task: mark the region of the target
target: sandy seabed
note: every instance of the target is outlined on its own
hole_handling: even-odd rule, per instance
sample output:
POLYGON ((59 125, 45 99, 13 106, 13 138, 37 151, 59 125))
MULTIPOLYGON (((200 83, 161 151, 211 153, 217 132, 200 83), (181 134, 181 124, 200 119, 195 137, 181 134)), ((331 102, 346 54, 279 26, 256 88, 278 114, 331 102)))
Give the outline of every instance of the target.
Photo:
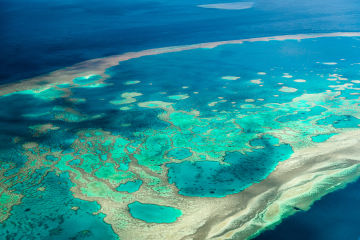
POLYGON ((287 35, 264 37, 235 40, 212 42, 188 45, 151 49, 135 52, 130 52, 118 55, 115 55, 107 57, 88 60, 63 69, 60 69, 47 74, 23 80, 19 82, 4 85, 0 85, 0 96, 10 94, 15 92, 37 88, 41 89, 53 87, 58 84, 71 83, 74 78, 92 75, 99 75, 103 77, 103 81, 109 77, 105 72, 108 68, 118 65, 121 62, 140 57, 161 54, 173 52, 177 52, 202 48, 213 48, 221 45, 230 44, 241 44, 245 42, 279 41, 288 40, 297 40, 327 37, 360 37, 360 32, 336 32, 332 33, 301 34, 291 35, 287 35))
POLYGON ((184 197, 184 207, 188 207, 186 213, 173 224, 140 224, 136 227, 132 226, 122 237, 126 239, 192 239, 196 240, 207 239, 240 239, 251 239, 266 230, 280 223, 282 219, 299 211, 308 210, 314 201, 331 192, 344 187, 349 183, 355 181, 360 175, 360 130, 342 133, 331 138, 326 142, 307 148, 295 151, 291 158, 278 164, 277 168, 262 182, 254 184, 240 193, 221 198, 210 198, 184 197))
MULTIPOLYGON (((280 163, 274 171, 263 181, 255 184, 240 193, 221 198, 183 197, 182 206, 188 210, 177 222, 169 224, 150 224, 140 221, 136 224, 131 224, 126 231, 114 229, 122 239, 231 239, 249 239, 254 237, 264 230, 272 227, 279 223, 281 219, 298 211, 309 209, 312 203, 328 193, 343 187, 348 183, 356 180, 360 175, 360 130, 355 130, 342 133, 312 147, 296 150, 290 159, 280 163)), ((101 75, 104 81, 109 76, 105 74, 106 69, 116 65, 120 62, 139 57, 202 48, 212 48, 226 44, 240 44, 246 42, 251 42, 277 40, 297 40, 322 37, 360 37, 360 32, 351 32, 349 33, 333 33, 289 35, 207 43, 147 50, 85 61, 70 67, 55 71, 49 74, 25 80, 21 82, 1 86, 0 96, 19 91, 37 88, 49 88, 59 84, 72 82, 74 78, 89 75, 101 75)))

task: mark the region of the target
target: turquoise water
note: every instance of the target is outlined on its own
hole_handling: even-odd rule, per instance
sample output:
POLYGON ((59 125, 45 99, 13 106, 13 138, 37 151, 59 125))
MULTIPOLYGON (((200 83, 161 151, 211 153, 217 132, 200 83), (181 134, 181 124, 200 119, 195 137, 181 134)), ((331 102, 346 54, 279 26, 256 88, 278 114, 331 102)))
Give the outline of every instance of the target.
MULTIPOLYGON (((139 237, 137 228, 148 229, 146 223, 170 223, 176 227, 179 220, 191 216, 193 209, 208 203, 205 199, 224 200, 265 179, 275 170, 279 163, 292 157, 293 153, 329 140, 334 135, 358 129, 360 122, 359 97, 353 94, 359 84, 358 57, 360 53, 357 37, 325 37, 312 39, 254 42, 221 45, 215 48, 202 48, 133 58, 105 69, 104 77, 89 75, 90 70, 100 66, 93 62, 88 73, 73 78, 69 83, 37 86, 21 92, 8 94, 0 98, 0 124, 1 136, 0 156, 3 160, 0 165, 1 183, 1 230, 5 236, 12 239, 17 228, 17 237, 27 238, 34 224, 33 236, 53 239, 82 238, 97 239, 104 235, 108 239, 126 236, 139 237), (41 212, 25 219, 32 211, 41 212)), ((193 217, 193 221, 207 221, 193 217)))
POLYGON ((14 207, 8 220, 0 224, 0 235, 9 239, 19 240, 24 239, 99 239, 119 239, 117 235, 113 232, 110 225, 106 224, 103 220, 104 214, 93 215, 92 212, 97 212, 100 208, 99 204, 92 202, 84 201, 73 197, 69 190, 72 185, 67 174, 57 176, 53 173, 49 173, 42 182, 40 178, 45 174, 40 171, 32 176, 34 182, 15 185, 13 188, 18 192, 25 194, 21 204, 14 207), (76 206, 76 210, 70 209, 76 206), (45 188, 40 192, 39 189, 45 188))
POLYGON ((168 174, 170 183, 175 183, 178 189, 180 194, 188 196, 211 197, 223 197, 227 195, 239 192, 255 182, 259 182, 267 177, 275 168, 278 162, 288 159, 292 153, 292 148, 288 145, 275 146, 271 144, 271 139, 261 138, 263 139, 256 139, 258 146, 264 147, 246 154, 230 153, 226 155, 223 164, 217 162, 207 161, 203 161, 193 162, 185 161, 181 163, 171 163, 166 166, 170 168, 168 174))
POLYGON ((171 207, 152 204, 146 204, 139 202, 134 202, 128 205, 130 213, 134 218, 137 218, 150 223, 171 223, 176 221, 176 219, 182 215, 182 212, 178 209, 171 207))
MULTIPOLYGON (((227 200, 246 188, 267 178, 280 162, 290 158, 293 152, 329 141, 337 135, 358 129, 360 123, 359 94, 359 37, 345 38, 341 37, 243 43, 143 57, 126 61, 107 69, 103 75, 97 71, 102 58, 110 55, 161 47, 217 41, 289 34, 349 31, 360 31, 358 15, 360 8, 358 1, 328 0, 255 0, 245 4, 253 8, 238 10, 208 9, 196 5, 227 3, 225 0, 153 0, 149 1, 39 0, 1 0, 0 5, 0 46, 0 82, 9 84, 25 79, 43 75, 40 86, 33 87, 26 80, 21 86, 26 90, 0 97, 0 239, 119 239, 158 239, 148 233, 189 232, 187 228, 204 226, 196 233, 204 233, 215 220, 210 218, 197 219, 216 208, 205 204, 223 199, 223 209, 236 213, 237 209, 227 209, 227 200), (72 76, 68 79, 61 70, 56 73, 56 84, 48 85, 46 74, 66 67, 70 75, 78 72, 71 65, 90 59, 94 59, 85 65, 89 71, 72 76), (137 206, 140 218, 130 215, 129 206, 137 206), (171 107, 158 107, 162 103, 149 101, 160 101, 171 103, 171 107), (204 206, 200 214, 192 213, 204 206), (152 225, 164 231, 153 231, 152 225), (145 107, 137 105, 148 101, 145 107), (180 232, 176 227, 183 224, 180 232)), ((317 202, 308 212, 300 212, 279 226, 278 231, 264 233, 264 239, 358 239, 360 235, 358 217, 360 213, 358 187, 356 183, 317 202)), ((10 85, 10 92, 17 90, 10 85)), ((162 239, 177 239, 173 236, 162 239)), ((0 92, 7 87, 2 85, 0 92)))
POLYGON ((326 109, 320 106, 316 106, 307 111, 302 111, 294 114, 290 114, 285 116, 283 116, 277 119, 277 121, 282 122, 294 121, 299 120, 303 120, 308 118, 312 116, 320 115, 322 112, 326 111, 326 109))
POLYGON ((174 159, 182 160, 187 158, 191 156, 192 156, 192 154, 189 149, 183 148, 178 148, 174 149, 168 152, 168 156, 171 157, 176 158, 174 159))
POLYGON ((312 141, 317 142, 324 142, 333 136, 337 134, 333 133, 331 134, 325 134, 314 136, 312 137, 312 141))
POLYGON ((125 191, 129 193, 132 193, 138 191, 143 182, 141 180, 138 180, 134 181, 130 181, 120 185, 120 186, 115 189, 118 191, 125 191))
POLYGON ((359 4, 355 1, 329 0, 325 3, 321 0, 290 1, 286 0, 256 0, 253 8, 236 11, 200 8, 196 5, 224 2, 212 0, 195 2, 191 0, 176 0, 170 1, 158 0, 148 1, 140 0, 136 1, 124 0, 120 1, 110 0, 105 2, 92 0, 55 0, 51 1, 37 0, 1 0, 0 14, 3 18, 1 32, 0 44, 3 48, 0 57, 0 81, 8 83, 50 72, 85 60, 102 57, 125 52, 168 46, 253 37, 303 33, 331 32, 344 31, 359 31, 360 24, 355 15, 360 9, 359 4))
POLYGON ((331 116, 317 122, 321 125, 327 124, 331 124, 336 128, 354 128, 358 127, 360 123, 360 119, 354 117, 349 115, 340 115, 342 116, 335 115, 331 115, 331 116))

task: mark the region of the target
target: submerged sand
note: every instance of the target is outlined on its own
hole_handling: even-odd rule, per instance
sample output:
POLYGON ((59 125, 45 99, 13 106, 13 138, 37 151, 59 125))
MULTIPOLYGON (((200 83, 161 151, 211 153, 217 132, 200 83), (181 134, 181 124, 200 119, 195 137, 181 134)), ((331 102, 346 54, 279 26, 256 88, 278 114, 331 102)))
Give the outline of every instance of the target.
MULTIPOLYGON (((176 203, 176 207, 184 210, 184 214, 177 222, 169 224, 151 224, 135 219, 128 223, 126 230, 113 226, 115 232, 123 239, 250 239, 265 229, 279 222, 282 218, 295 213, 298 209, 307 210, 313 202, 328 193, 344 186, 349 182, 354 181, 360 174, 360 130, 343 133, 333 137, 326 142, 318 144, 312 147, 295 151, 291 158, 279 164, 274 172, 261 182, 253 185, 240 193, 221 198, 179 197, 182 201, 176 203)), ((104 73, 107 68, 114 66, 123 61, 144 56, 202 48, 210 48, 225 44, 239 44, 247 42, 294 39, 298 40, 310 38, 339 36, 344 37, 360 36, 360 32, 352 33, 334 33, 280 36, 217 42, 148 50, 91 60, 38 77, 26 80, 22 82, 1 87, 0 96, 19 91, 30 89, 51 87, 58 84, 72 82, 73 78, 89 75, 101 75, 104 81, 108 76, 104 73)), ((150 102, 138 102, 139 107, 170 109, 171 103, 156 101, 150 102)), ((111 212, 115 207, 110 200, 108 205, 102 205, 102 212, 111 212)), ((141 198, 147 196, 135 196, 141 198)))
POLYGON ((251 239, 264 230, 277 224, 284 218, 300 210, 307 210, 313 202, 330 192, 334 191, 357 179, 360 175, 360 129, 335 136, 326 142, 318 144, 312 147, 295 151, 291 158, 279 164, 274 172, 261 182, 253 185, 240 193, 221 198, 184 197, 182 202, 177 206, 183 206, 184 214, 176 223, 168 224, 150 224, 137 220, 137 224, 129 224, 126 233, 120 229, 113 229, 124 239, 192 239, 196 240, 207 239, 251 239))
MULTIPOLYGON (((286 35, 266 37, 254 38, 235 40, 212 42, 180 46, 152 49, 136 52, 132 52, 101 58, 94 59, 82 62, 66 68, 51 72, 51 73, 28 79, 22 81, 17 83, 13 83, 5 85, 1 85, 0 96, 6 95, 15 92, 31 89, 44 89, 52 87, 58 84, 72 83, 73 79, 84 76, 97 75, 101 76, 103 81, 109 77, 105 72, 106 69, 118 65, 120 62, 145 56, 176 52, 201 48, 213 48, 221 45, 230 44, 241 44, 245 42, 279 41, 288 40, 298 40, 325 37, 360 37, 360 32, 336 32, 334 33, 299 34, 293 35, 286 35)), ((262 72, 258 74, 267 74, 262 72)))

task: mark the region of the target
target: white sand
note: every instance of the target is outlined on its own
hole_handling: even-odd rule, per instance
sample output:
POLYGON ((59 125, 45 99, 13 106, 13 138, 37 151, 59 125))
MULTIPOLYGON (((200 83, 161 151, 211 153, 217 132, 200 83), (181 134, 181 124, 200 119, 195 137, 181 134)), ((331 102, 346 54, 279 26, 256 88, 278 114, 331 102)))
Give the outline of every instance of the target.
MULTIPOLYGON (((162 54, 172 52, 177 52, 201 48, 213 48, 220 45, 231 44, 240 44, 246 42, 278 41, 289 40, 298 40, 325 37, 360 37, 360 32, 335 32, 333 33, 301 34, 293 35, 287 35, 268 37, 253 38, 237 40, 222 41, 180 46, 151 49, 137 52, 133 52, 101 58, 94 59, 82 62, 66 68, 54 71, 50 73, 21 81, 19 82, 0 86, 0 96, 19 91, 47 86, 45 87, 51 87, 58 84, 67 83, 71 83, 74 78, 91 75, 99 75, 103 77, 102 81, 105 81, 109 76, 105 74, 105 70, 113 66, 117 66, 120 62, 144 56, 162 54)), ((257 73, 261 75, 267 74, 264 72, 257 73)))
POLYGON ((279 89, 279 91, 289 93, 295 92, 298 90, 295 88, 289 87, 283 86, 283 87, 279 89))
MULTIPOLYGON (((347 183, 355 180, 360 174, 360 130, 356 131, 350 131, 333 137, 326 142, 318 144, 310 148, 304 148, 296 151, 291 158, 278 164, 277 168, 264 180, 253 185, 240 193, 221 198, 177 197, 166 201, 172 201, 172 205, 183 210, 183 214, 176 223, 166 224, 150 224, 135 219, 128 223, 125 231, 115 225, 114 229, 122 239, 175 239, 187 239, 210 239, 214 240, 231 239, 249 239, 265 229, 278 223, 282 217, 288 216, 296 212, 294 206, 298 209, 307 210, 313 202, 326 194, 342 187, 347 183)), ((103 206, 104 212, 110 213, 105 219, 111 218, 115 205, 103 206)), ((115 217, 120 215, 114 214, 115 217)))

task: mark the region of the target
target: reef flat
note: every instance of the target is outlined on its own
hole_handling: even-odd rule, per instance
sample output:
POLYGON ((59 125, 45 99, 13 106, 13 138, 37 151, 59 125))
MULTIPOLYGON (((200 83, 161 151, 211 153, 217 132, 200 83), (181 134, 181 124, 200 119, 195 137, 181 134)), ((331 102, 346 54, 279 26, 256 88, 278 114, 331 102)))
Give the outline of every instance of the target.
POLYGON ((87 240, 105 236, 110 239, 250 239, 279 223, 284 218, 301 210, 307 210, 314 201, 360 177, 359 161, 360 79, 358 57, 360 53, 359 33, 329 33, 325 34, 292 35, 219 42, 150 50, 88 61, 38 77, 0 88, 0 104, 5 107, 0 110, 1 147, 0 184, 1 191, 0 234, 21 239, 31 238, 30 233, 38 236, 55 238, 80 236, 87 240), (68 218, 82 226, 78 232, 67 230, 72 223, 64 220, 68 218), (31 214, 41 211, 41 216, 32 215, 31 221, 23 222, 21 212, 31 214), (35 224, 39 227, 31 233, 26 230, 35 224), (46 220, 54 218, 53 224, 49 225, 46 220), (36 198, 40 206, 32 207, 36 198), (58 190, 63 192, 62 196, 53 193, 58 190), (53 194, 57 201, 50 199, 53 194))
POLYGON ((15 92, 38 87, 43 88, 44 86, 53 87, 53 84, 65 84, 71 82, 78 77, 97 75, 101 76, 106 79, 109 76, 104 73, 106 69, 115 66, 120 62, 129 60, 135 58, 152 55, 183 51, 201 48, 212 48, 226 44, 240 44, 246 42, 278 41, 289 40, 299 40, 326 37, 356 37, 360 36, 360 32, 338 32, 334 33, 301 34, 292 35, 288 35, 265 37, 245 39, 214 42, 172 47, 153 49, 146 50, 138 52, 134 52, 102 58, 94 59, 79 63, 67 68, 55 71, 45 75, 24 80, 19 83, 13 83, 1 86, 0 96, 15 92))

